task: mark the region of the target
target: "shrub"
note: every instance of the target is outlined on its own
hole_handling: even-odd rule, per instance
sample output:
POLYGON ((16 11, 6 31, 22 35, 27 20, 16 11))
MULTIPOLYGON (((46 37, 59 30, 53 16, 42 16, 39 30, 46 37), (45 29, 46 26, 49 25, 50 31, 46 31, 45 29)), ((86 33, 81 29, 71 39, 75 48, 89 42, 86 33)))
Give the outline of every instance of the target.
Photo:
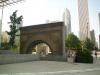
POLYGON ((1 48, 0 49, 3 50, 9 50, 10 48, 8 44, 9 43, 1 43, 1 48))
POLYGON ((71 33, 66 37, 65 44, 68 49, 74 49, 75 50, 80 48, 80 41, 78 37, 72 33, 71 33))
POLYGON ((84 51, 80 50, 78 50, 76 54, 76 60, 74 61, 81 63, 93 63, 93 58, 91 54, 91 51, 87 49, 82 50, 84 51))

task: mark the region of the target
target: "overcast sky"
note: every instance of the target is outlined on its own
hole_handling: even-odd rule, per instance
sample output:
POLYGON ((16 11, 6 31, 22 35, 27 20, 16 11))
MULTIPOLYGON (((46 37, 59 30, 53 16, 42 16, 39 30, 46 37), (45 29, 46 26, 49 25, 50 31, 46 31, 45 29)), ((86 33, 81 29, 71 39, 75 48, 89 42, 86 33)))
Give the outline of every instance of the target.
MULTIPOLYGON (((4 12, 3 25, 2 30, 4 31, 9 30, 9 25, 6 23, 9 22, 9 16, 16 10, 18 10, 18 16, 23 15, 23 26, 33 25, 37 24, 46 23, 47 20, 53 21, 57 20, 62 21, 63 19, 63 14, 66 8, 69 9, 71 15, 71 19, 72 31, 74 34, 78 36, 79 32, 79 28, 78 15, 78 7, 77 9, 78 5, 77 0, 25 0, 24 2, 15 4, 4 8, 4 12)), ((100 0, 88 0, 89 16, 90 26, 91 30, 94 29, 95 31, 96 36, 96 40, 98 40, 98 38, 97 38, 99 34, 100 33, 99 28, 98 13, 100 12, 100 0)), ((1 13, 1 8, 0 10, 0 15, 1 13)))

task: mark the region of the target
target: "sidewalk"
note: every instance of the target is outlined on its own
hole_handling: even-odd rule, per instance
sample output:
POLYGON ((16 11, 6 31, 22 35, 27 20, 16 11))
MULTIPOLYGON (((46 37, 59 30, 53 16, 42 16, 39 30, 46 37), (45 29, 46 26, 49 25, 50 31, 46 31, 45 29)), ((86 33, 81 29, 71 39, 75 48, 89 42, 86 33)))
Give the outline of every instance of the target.
POLYGON ((0 65, 0 75, 4 75, 2 74, 9 75, 100 75, 100 58, 98 58, 95 62, 94 64, 90 64, 74 63, 61 62, 51 61, 36 61, 30 62, 20 63, 12 64, 0 65))

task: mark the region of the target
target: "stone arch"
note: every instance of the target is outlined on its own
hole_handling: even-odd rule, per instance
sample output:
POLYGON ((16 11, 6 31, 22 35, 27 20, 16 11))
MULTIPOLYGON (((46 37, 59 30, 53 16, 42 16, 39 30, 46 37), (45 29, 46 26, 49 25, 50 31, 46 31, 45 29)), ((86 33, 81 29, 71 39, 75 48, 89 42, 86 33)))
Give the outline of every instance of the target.
POLYGON ((37 25, 22 27, 20 29, 20 34, 21 32, 20 37, 20 53, 22 54, 26 54, 29 52, 27 50, 29 49, 27 48, 38 43, 44 42, 45 43, 51 48, 53 54, 55 55, 55 54, 59 55, 63 55, 65 52, 65 45, 64 47, 65 43, 64 41, 65 41, 64 37, 65 39, 65 27, 63 23, 64 22, 58 22, 56 23, 50 23, 37 25), (37 41, 38 40, 38 42, 34 42, 37 41))
POLYGON ((49 47, 52 53, 52 49, 50 45, 50 43, 49 45, 46 41, 42 40, 34 40, 36 41, 32 41, 27 48, 26 53, 28 54, 32 53, 32 47, 33 47, 39 44, 44 43, 49 46, 49 47))

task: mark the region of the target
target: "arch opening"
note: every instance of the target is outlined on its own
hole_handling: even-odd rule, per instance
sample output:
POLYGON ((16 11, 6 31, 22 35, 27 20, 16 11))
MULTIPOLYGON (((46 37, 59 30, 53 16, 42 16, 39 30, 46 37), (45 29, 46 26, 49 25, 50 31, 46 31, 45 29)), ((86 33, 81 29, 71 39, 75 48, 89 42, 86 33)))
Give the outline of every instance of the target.
POLYGON ((50 45, 46 42, 42 40, 35 40, 37 41, 33 41, 29 46, 27 50, 27 53, 30 54, 37 54, 43 57, 48 56, 46 55, 52 54, 52 50, 50 45))

